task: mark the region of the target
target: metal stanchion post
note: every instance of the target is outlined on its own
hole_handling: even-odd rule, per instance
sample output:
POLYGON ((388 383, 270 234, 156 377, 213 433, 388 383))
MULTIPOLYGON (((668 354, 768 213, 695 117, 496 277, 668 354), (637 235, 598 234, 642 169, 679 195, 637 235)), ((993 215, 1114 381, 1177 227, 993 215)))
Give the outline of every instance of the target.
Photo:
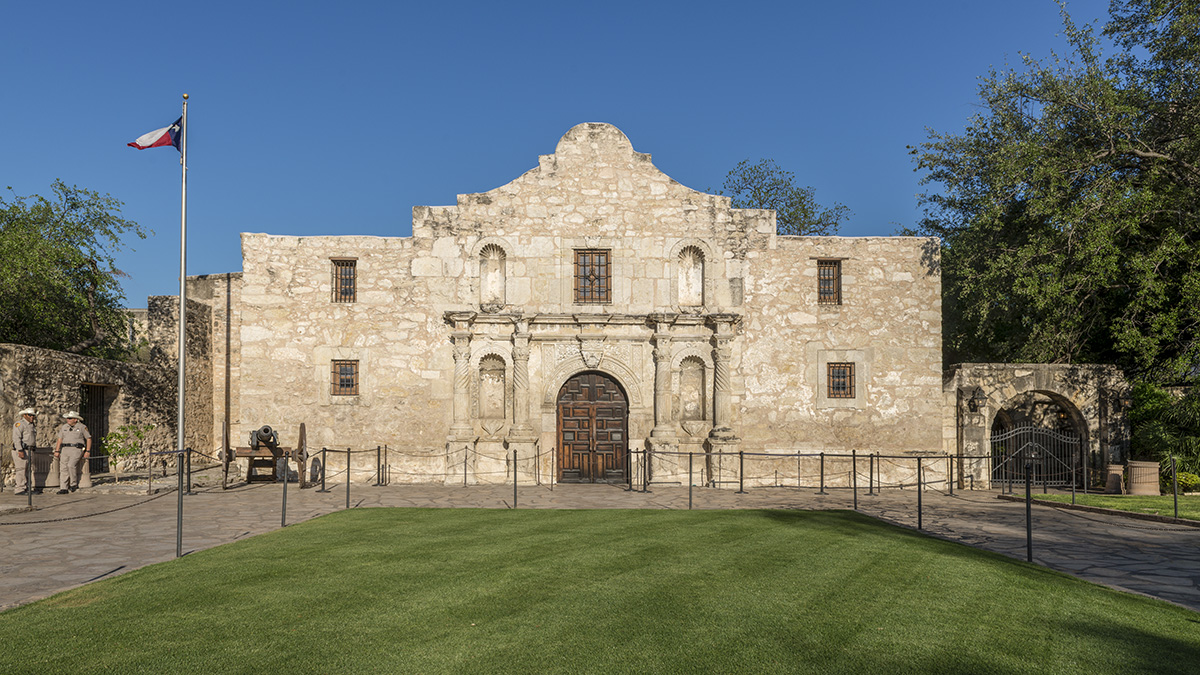
POLYGON ((827 494, 825 490, 825 452, 820 452, 820 477, 819 490, 818 494, 824 495, 827 494))
POLYGON ((382 486, 382 446, 377 446, 377 479, 376 486, 382 486))
POLYGON ((947 478, 947 482, 950 496, 953 496, 954 492, 954 486, 955 480, 953 462, 953 456, 947 453, 948 469, 947 478))
POLYGON ((1077 457, 1075 453, 1072 453, 1071 481, 1072 489, 1072 505, 1076 504, 1076 490, 1077 468, 1077 457))
POLYGON ((517 451, 514 448, 513 453, 513 477, 514 481, 513 490, 513 509, 517 509, 518 496, 517 460, 518 456, 517 451))
POLYGON ((853 509, 857 511, 858 507, 857 476, 857 458, 856 449, 852 449, 852 473, 851 477, 853 497, 853 509))
POLYGON ((185 449, 186 482, 186 495, 193 495, 191 476, 192 478, 191 463, 191 459, 192 449, 189 447, 185 449))
POLYGON ((282 496, 281 519, 281 528, 286 526, 287 495, 288 491, 287 489, 288 483, 288 471, 285 464, 285 469, 283 473, 283 487, 282 496))
POLYGON ((1032 459, 1027 459, 1025 464, 1026 480, 1026 519, 1027 541, 1027 562, 1033 562, 1032 549, 1032 499, 1031 495, 1033 476, 1033 463, 1032 459))
POLYGON ((1176 459, 1172 454, 1171 461, 1174 506, 1174 518, 1178 521, 1178 489, 1176 459))
POLYGON ((873 496, 875 493, 874 489, 875 479, 875 457, 876 453, 871 453, 869 456, 869 469, 868 474, 869 482, 868 480, 869 489, 868 494, 873 496))
POLYGON ((739 487, 738 494, 745 494, 744 485, 744 451, 739 450, 739 487))
POLYGON ((328 492, 326 488, 327 462, 326 463, 327 455, 327 448, 323 447, 321 450, 321 487, 319 492, 324 493, 328 492))
POLYGON ((689 451, 689 483, 688 498, 689 510, 692 510, 693 506, 693 487, 694 483, 693 474, 693 461, 694 455, 689 451))
POLYGON ((922 462, 922 458, 918 457, 917 460, 917 482, 918 524, 917 530, 923 529, 923 493, 922 462))
POLYGON ((351 459, 351 448, 346 448, 346 457, 347 459, 345 472, 346 476, 346 509, 350 509, 350 493, 351 487, 350 482, 351 475, 350 471, 351 459))

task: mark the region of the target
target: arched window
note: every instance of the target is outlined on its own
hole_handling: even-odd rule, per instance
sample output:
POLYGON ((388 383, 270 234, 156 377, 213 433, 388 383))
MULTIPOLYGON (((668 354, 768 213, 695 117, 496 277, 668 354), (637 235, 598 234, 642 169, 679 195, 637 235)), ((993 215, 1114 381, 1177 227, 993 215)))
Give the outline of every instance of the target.
POLYGON ((493 353, 481 359, 479 367, 479 405, 480 417, 486 419, 504 419, 506 408, 506 384, 505 371, 506 365, 503 359, 493 353))
POLYGON ((707 414, 705 378, 705 365, 701 359, 693 356, 683 360, 680 365, 680 386, 681 420, 703 420, 707 418, 707 414))
POLYGON ((487 311, 499 311, 506 302, 505 293, 505 272, 506 256, 503 248, 494 244, 489 244, 480 251, 480 304, 487 311))
POLYGON ((677 268, 678 305, 685 307, 698 307, 704 305, 704 256, 701 250, 694 246, 687 246, 680 251, 677 268))

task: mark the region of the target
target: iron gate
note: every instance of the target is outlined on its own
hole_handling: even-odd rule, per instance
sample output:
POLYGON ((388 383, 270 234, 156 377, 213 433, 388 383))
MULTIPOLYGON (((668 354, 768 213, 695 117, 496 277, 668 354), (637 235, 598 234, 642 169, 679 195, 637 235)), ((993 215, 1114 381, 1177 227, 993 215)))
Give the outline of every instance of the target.
POLYGON ((991 437, 992 482, 1023 482, 1025 478, 1025 467, 1027 460, 1032 462, 1033 482, 1049 486, 1068 486, 1079 483, 1082 464, 1080 438, 1076 435, 1038 426, 1018 426, 991 437))

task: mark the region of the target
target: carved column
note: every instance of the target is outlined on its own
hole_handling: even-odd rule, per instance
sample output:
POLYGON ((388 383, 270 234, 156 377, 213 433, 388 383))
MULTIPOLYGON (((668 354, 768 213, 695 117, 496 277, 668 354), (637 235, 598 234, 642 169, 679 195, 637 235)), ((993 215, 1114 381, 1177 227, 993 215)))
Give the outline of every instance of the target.
POLYGON ((713 329, 713 427, 709 435, 709 447, 715 455, 711 464, 717 486, 735 489, 739 482, 740 463, 736 454, 740 440, 732 427, 732 386, 731 375, 732 343, 735 338, 734 327, 739 319, 736 315, 719 314, 708 317, 713 329))
POLYGON ((452 335, 454 359, 454 386, 452 435, 458 440, 472 435, 473 427, 470 421, 470 342, 471 336, 468 331, 455 331, 452 335))
POLYGON ((732 355, 733 327, 735 318, 717 315, 712 320, 714 328, 712 357, 714 365, 713 415, 714 425, 709 437, 723 439, 736 439, 732 426, 732 389, 730 368, 732 355))
POLYGON ((667 324, 662 321, 655 321, 654 346, 653 354, 655 365, 654 396, 655 404, 655 426, 652 431, 651 436, 668 438, 676 436, 672 414, 671 369, 671 336, 667 329, 667 324))
POLYGON ((474 482, 473 452, 475 439, 470 413, 470 324, 475 315, 467 313, 446 314, 446 318, 454 327, 451 337, 454 357, 453 420, 447 441, 446 466, 444 481, 446 485, 464 485, 474 482))
POLYGON ((509 433, 509 439, 531 439, 535 437, 534 431, 529 422, 530 400, 529 376, 530 338, 528 319, 517 319, 514 331, 512 349, 513 371, 513 423, 509 433))

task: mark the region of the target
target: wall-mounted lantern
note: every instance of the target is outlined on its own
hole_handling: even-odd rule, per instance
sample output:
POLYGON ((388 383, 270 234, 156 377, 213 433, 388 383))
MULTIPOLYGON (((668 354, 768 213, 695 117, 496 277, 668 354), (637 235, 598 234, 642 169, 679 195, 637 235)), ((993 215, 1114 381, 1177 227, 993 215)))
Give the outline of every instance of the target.
POLYGON ((986 404, 987 399, 982 390, 981 387, 976 387, 971 397, 967 401, 968 408, 971 413, 977 413, 982 406, 986 404))

